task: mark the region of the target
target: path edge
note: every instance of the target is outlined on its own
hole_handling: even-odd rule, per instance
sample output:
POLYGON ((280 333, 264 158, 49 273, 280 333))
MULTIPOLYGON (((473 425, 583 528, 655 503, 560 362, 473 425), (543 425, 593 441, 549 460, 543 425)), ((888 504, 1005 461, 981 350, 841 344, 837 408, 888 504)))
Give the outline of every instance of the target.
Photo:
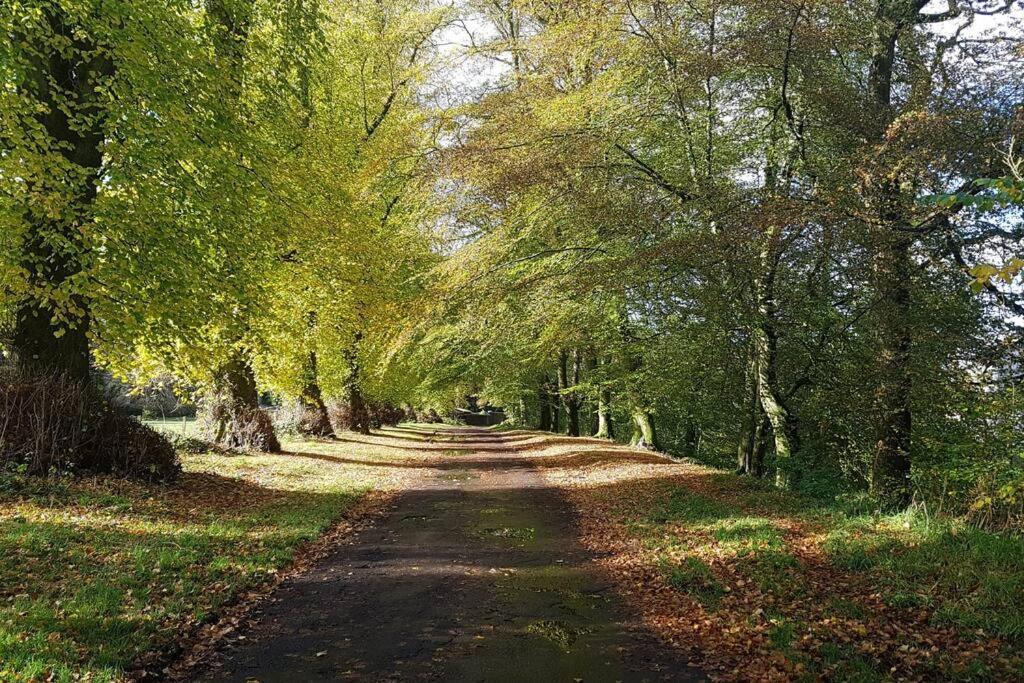
POLYGON ((222 645, 236 632, 242 621, 271 596, 283 582, 309 570, 345 540, 358 532, 371 527, 386 513, 398 491, 371 489, 343 513, 319 536, 298 546, 290 562, 276 572, 274 579, 256 588, 239 593, 219 608, 214 622, 190 624, 179 639, 140 655, 126 672, 125 680, 131 683, 162 681, 173 683, 194 680, 198 669, 220 650, 222 645))

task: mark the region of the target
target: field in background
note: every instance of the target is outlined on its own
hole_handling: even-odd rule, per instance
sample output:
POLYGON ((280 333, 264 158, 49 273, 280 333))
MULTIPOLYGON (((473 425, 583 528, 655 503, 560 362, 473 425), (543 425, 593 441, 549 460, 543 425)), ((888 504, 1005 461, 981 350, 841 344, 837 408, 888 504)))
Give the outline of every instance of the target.
POLYGON ((185 438, 194 438, 199 436, 200 426, 200 422, 194 417, 183 417, 179 418, 166 418, 142 419, 143 424, 169 436, 179 436, 185 438))

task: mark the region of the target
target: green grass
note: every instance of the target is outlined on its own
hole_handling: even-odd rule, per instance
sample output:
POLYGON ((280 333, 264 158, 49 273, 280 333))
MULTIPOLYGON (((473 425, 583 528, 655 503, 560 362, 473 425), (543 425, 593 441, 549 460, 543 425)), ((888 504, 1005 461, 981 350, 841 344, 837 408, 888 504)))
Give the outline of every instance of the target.
POLYGON ((297 545, 318 535, 359 497, 366 486, 349 478, 345 468, 294 456, 185 456, 186 479, 173 489, 149 488, 112 480, 48 481, 8 477, 0 480, 0 681, 70 680, 116 681, 141 654, 179 638, 188 624, 211 619, 222 605, 240 592, 268 582, 292 558, 297 545))
POLYGON ((667 498, 652 510, 647 521, 654 524, 679 523, 690 525, 705 525, 734 516, 738 512, 735 508, 706 497, 696 494, 684 489, 673 489, 667 498))
POLYGON ((824 506, 800 497, 763 489, 759 484, 731 475, 714 474, 712 480, 728 490, 741 493, 744 505, 729 503, 680 487, 669 487, 644 518, 627 520, 628 527, 654 549, 681 547, 698 552, 714 544, 734 555, 746 575, 763 589, 785 599, 800 596, 799 562, 787 549, 783 535, 771 518, 786 518, 823 528, 825 554, 840 571, 870 572, 888 605, 901 608, 929 608, 934 621, 1015 639, 1024 637, 1024 537, 986 532, 954 520, 930 520, 917 513, 878 515, 837 503, 824 506), (665 533, 671 524, 701 535, 665 533), (766 516, 749 515, 748 509, 756 509, 766 516))
POLYGON ((986 532, 954 519, 928 519, 919 513, 888 515, 873 513, 863 500, 823 502, 779 491, 738 476, 709 471, 681 482, 653 482, 641 505, 625 499, 612 507, 625 528, 642 542, 652 563, 671 587, 691 595, 723 623, 733 623, 733 610, 764 609, 764 614, 753 614, 747 623, 753 628, 762 627, 766 644, 808 675, 848 681, 879 681, 891 665, 857 649, 859 643, 869 643, 888 616, 870 607, 879 594, 889 610, 910 610, 904 616, 912 622, 923 616, 935 626, 953 626, 963 640, 956 653, 943 650, 921 666, 920 675, 955 680, 995 680, 1024 664, 1019 654, 1024 632, 1024 537, 986 532), (970 643, 983 642, 985 636, 1001 636, 1003 644, 982 654, 970 643), (834 572, 835 594, 821 578, 830 566, 834 572), (805 563, 823 553, 826 563, 805 563), (824 640, 819 653, 813 644, 818 637, 824 640))
POLYGON ((666 580, 673 588, 688 593, 697 599, 706 607, 714 607, 725 591, 722 585, 715 576, 711 568, 701 560, 695 557, 685 557, 681 563, 675 564, 666 558, 662 559, 661 568, 666 580))
POLYGON ((190 418, 166 418, 142 419, 141 422, 153 429, 169 436, 175 436, 185 438, 196 438, 200 435, 201 424, 195 417, 190 418))
POLYGON ((986 532, 955 521, 930 521, 912 513, 906 515, 835 517, 826 537, 824 548, 835 565, 851 570, 871 572, 883 589, 887 603, 895 607, 931 607, 934 620, 1016 639, 1024 637, 1024 539, 1016 536, 986 532))

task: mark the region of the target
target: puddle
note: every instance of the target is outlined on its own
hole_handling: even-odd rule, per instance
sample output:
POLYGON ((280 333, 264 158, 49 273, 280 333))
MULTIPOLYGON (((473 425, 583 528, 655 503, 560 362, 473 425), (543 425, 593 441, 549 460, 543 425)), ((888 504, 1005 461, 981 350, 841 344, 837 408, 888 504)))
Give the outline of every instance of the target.
POLYGON ((477 534, 481 536, 497 538, 523 542, 536 540, 536 530, 532 527, 488 527, 479 530, 477 534))
POLYGON ((446 481, 467 481, 473 479, 479 478, 478 476, 466 471, 454 471, 454 472, 437 475, 435 478, 446 481))
POLYGON ((570 652, 572 647, 581 636, 591 633, 594 629, 583 627, 574 627, 562 621, 549 619, 531 622, 525 629, 527 633, 541 637, 550 642, 564 652, 570 652))

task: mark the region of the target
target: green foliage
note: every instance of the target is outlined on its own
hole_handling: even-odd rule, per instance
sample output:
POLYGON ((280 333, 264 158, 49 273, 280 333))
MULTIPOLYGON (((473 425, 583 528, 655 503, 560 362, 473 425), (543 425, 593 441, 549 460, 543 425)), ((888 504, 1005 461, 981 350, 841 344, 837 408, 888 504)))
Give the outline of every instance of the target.
POLYGON ((510 409, 535 427, 556 403, 563 432, 570 401, 580 400, 585 432, 605 398, 618 440, 629 441, 635 415, 652 417, 659 446, 671 453, 731 469, 751 441, 752 471, 823 499, 870 488, 880 504, 904 507, 912 500, 949 515, 967 515, 975 502, 1001 501, 983 524, 1010 525, 1018 509, 1006 502, 1020 474, 1019 444, 1009 435, 1024 413, 1013 392, 1020 381, 1019 310, 1021 168, 1010 141, 1017 124, 1002 98, 1021 66, 1021 54, 993 45, 982 49, 992 68, 979 75, 962 56, 972 49, 957 36, 946 45, 922 22, 882 16, 887 12, 923 13, 917 6, 879 9, 870 3, 800 6, 668 2, 644 7, 628 3, 466 4, 479 33, 473 58, 506 64, 479 92, 471 92, 452 125, 459 134, 437 168, 454 216, 446 259, 434 271, 401 346, 419 376, 417 400, 442 410, 472 394, 510 409), (885 67, 883 34, 893 28, 893 64, 928 64, 915 73, 898 69, 866 79, 861 76, 885 67), (563 353, 585 358, 580 376, 552 390, 563 353))

